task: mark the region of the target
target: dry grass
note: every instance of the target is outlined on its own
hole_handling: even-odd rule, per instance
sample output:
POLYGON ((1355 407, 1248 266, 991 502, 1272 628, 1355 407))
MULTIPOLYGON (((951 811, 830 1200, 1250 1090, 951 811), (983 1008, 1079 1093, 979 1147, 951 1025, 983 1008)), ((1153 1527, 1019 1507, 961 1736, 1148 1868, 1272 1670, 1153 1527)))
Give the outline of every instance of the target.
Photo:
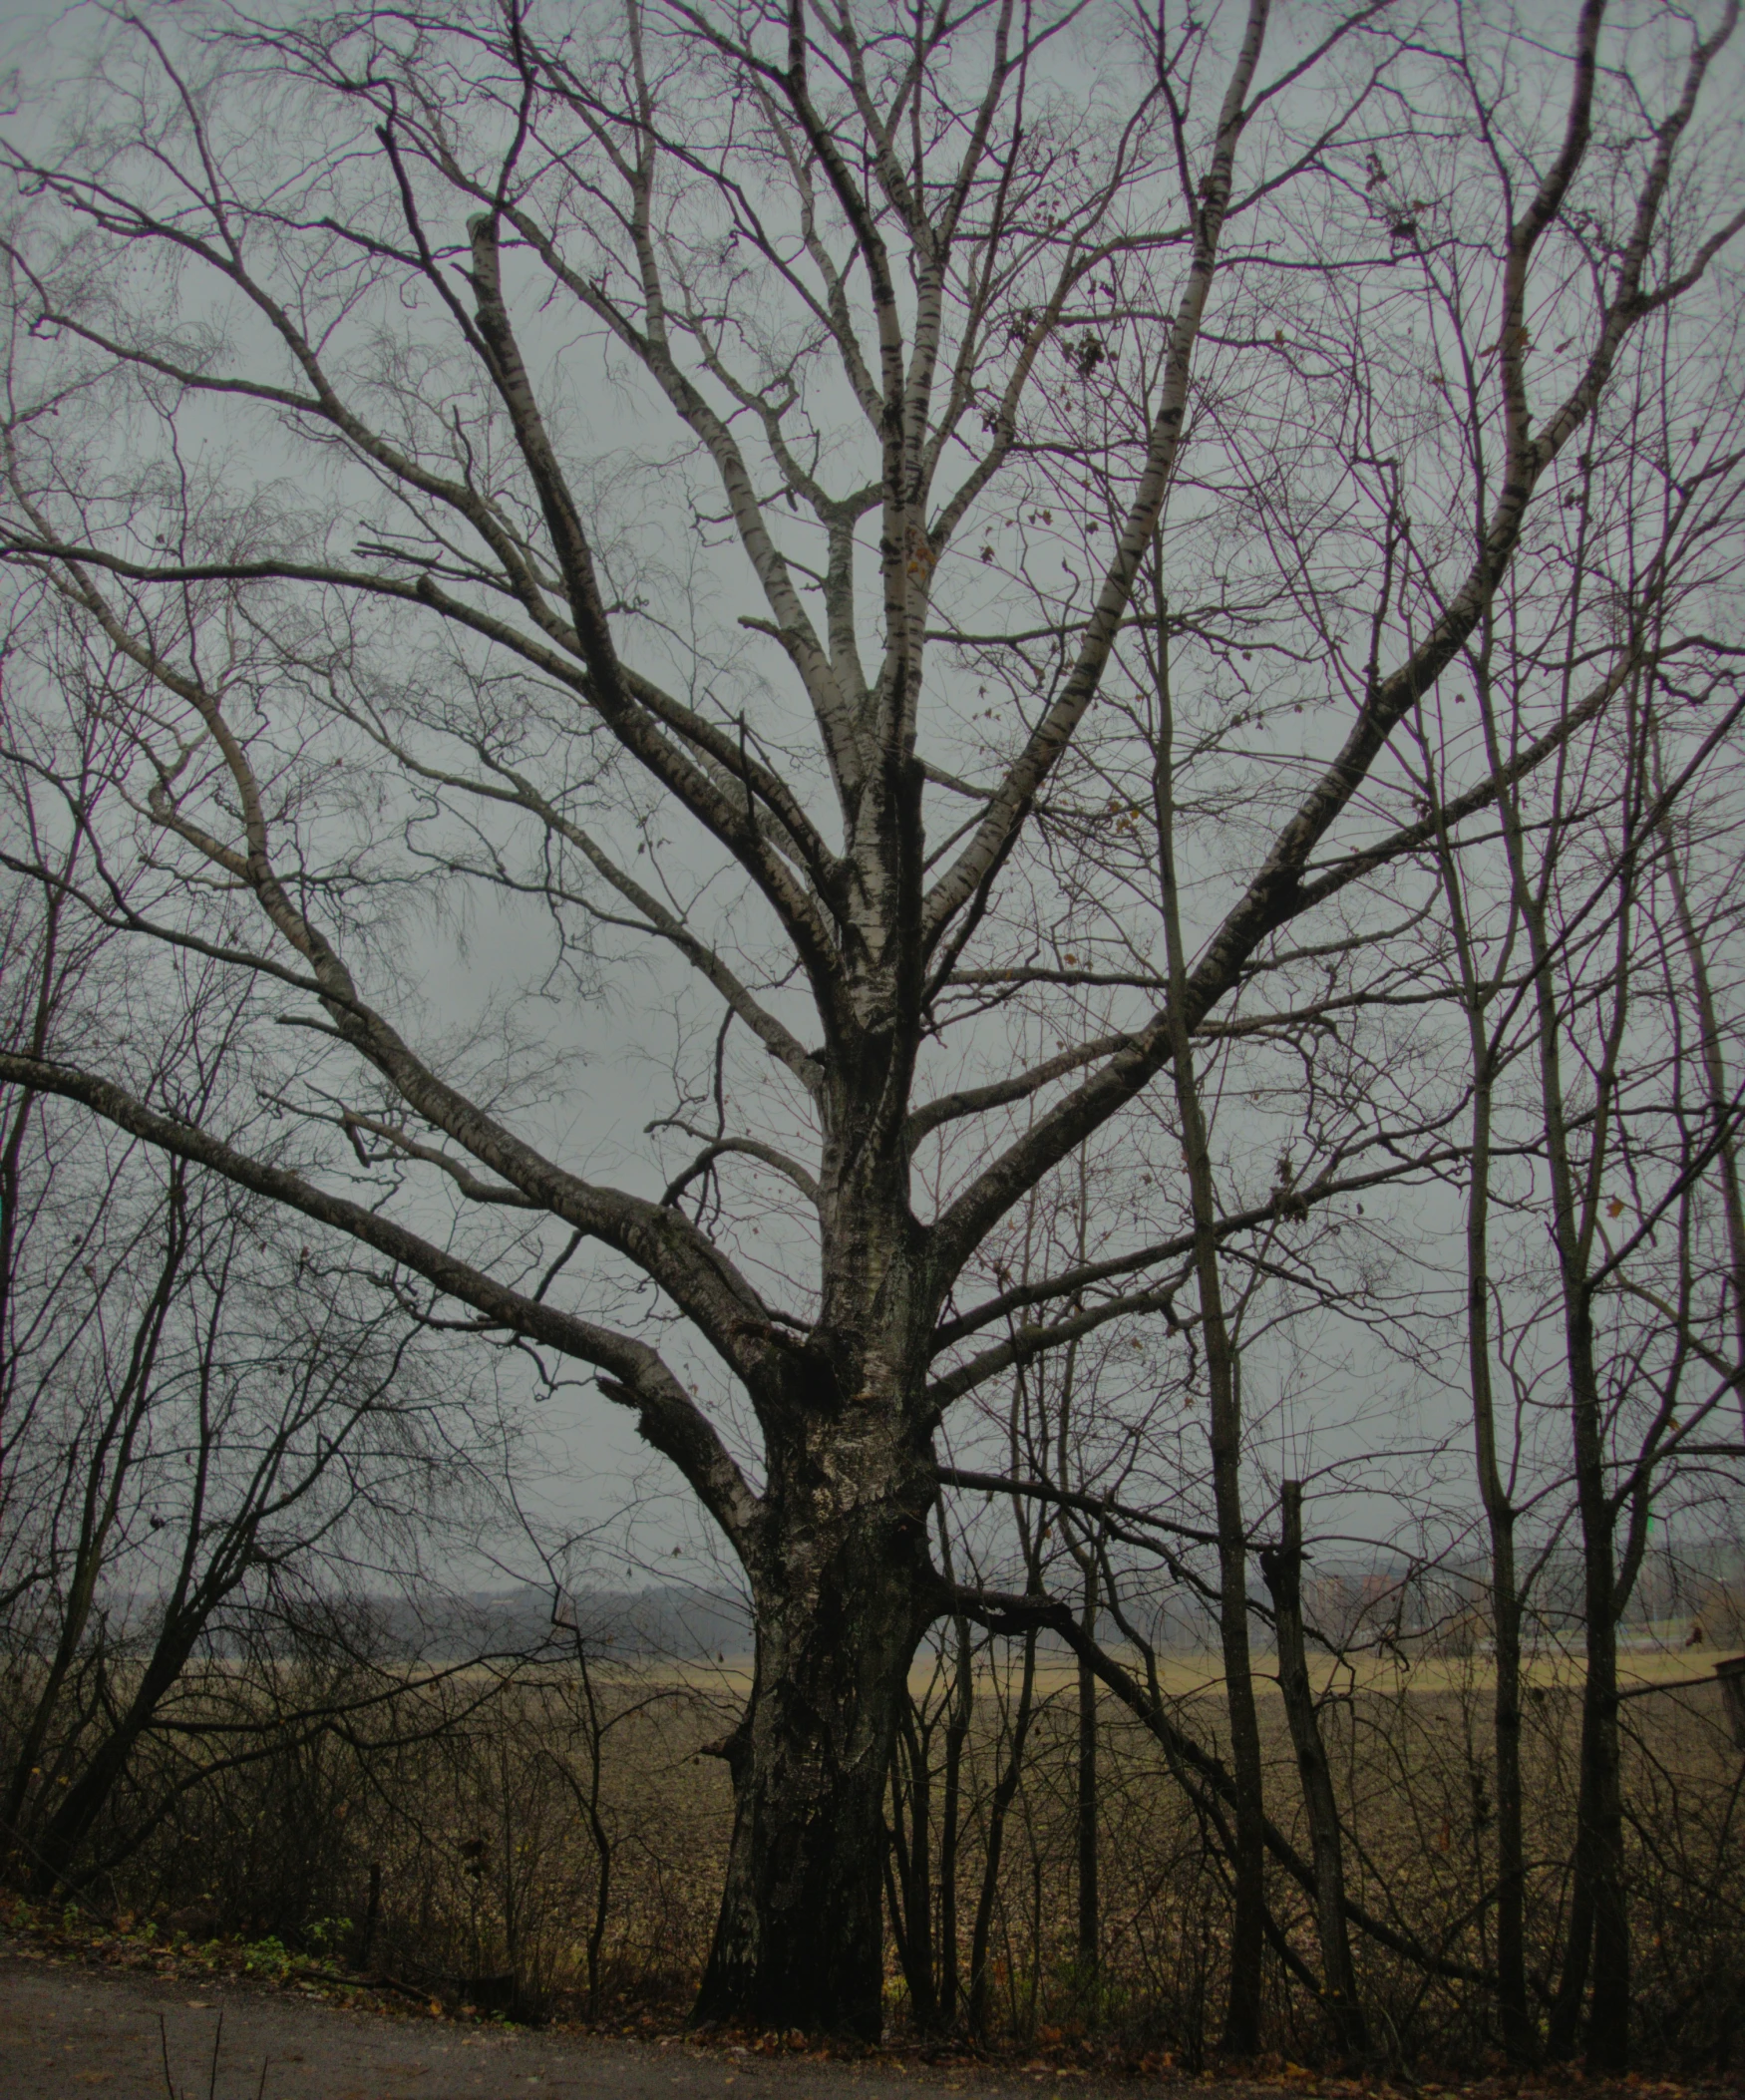
MULTIPOLYGON (((594 1679, 603 1729, 599 1812, 611 1876, 591 1994, 588 1957, 600 1864, 585 1808, 591 1767, 587 1711, 572 1667, 405 1691, 374 1715, 368 1733, 338 1730, 190 1780, 186 1742, 148 1745, 115 1820, 180 1785, 156 1831, 95 1892, 100 1902, 194 1930, 331 1950, 451 2002, 627 2024, 676 2018, 702 1969, 732 1821, 726 1768, 700 1752, 737 1711, 736 1670, 616 1669, 594 1679), (369 1923, 372 1867, 381 1893, 369 1923)), ((1101 1959, 1093 1975, 1077 1960, 1074 1847, 1076 1675, 1052 1660, 1039 1674, 1040 1701, 996 1891, 988 2011, 993 2031, 1020 2043, 1097 2033, 1127 2053, 1196 2067, 1208 2058, 1222 2006, 1227 1901, 1219 1855, 1154 1741, 1108 1700, 1100 1706, 1101 1959)), ((1445 1962, 1482 1970, 1490 1963, 1489 1688, 1483 1658, 1374 1663, 1335 1681, 1322 1713, 1351 1841, 1350 1892, 1371 1914, 1445 1962)), ((1720 1724, 1718 1694, 1707 1688, 1629 1701, 1632 1894, 1638 1954, 1638 2025, 1646 2059, 1688 2069, 1725 2065, 1745 2016, 1745 1852, 1736 1833, 1742 1763, 1720 1724)), ((1531 1671, 1527 1737, 1532 1960, 1549 1986, 1562 1928, 1574 1794, 1578 1677, 1549 1658, 1531 1671)), ((1363 1993, 1384 2052, 1402 2065, 1482 2066, 1492 2046, 1493 2008, 1483 1987, 1424 1968, 1360 1933, 1356 1950, 1363 1993)), ((958 1864, 961 1975, 982 1872, 987 1809, 1005 1752, 1011 1675, 982 1672, 965 1759, 965 1840, 958 1864)), ((1269 1970, 1269 2045, 1300 2062, 1325 2056, 1327 2039, 1313 1998, 1274 1960, 1269 1970)), ((1173 1656, 1162 1675, 1183 1724, 1213 1749, 1223 1731, 1219 1678, 1205 1657, 1173 1656)), ((1262 1686, 1269 1813, 1306 1850, 1282 1711, 1262 1686)), ((1277 1872, 1270 1883, 1276 1920, 1312 1966, 1317 1944, 1303 1892, 1277 1872)), ((908 2002, 893 1958, 888 1993, 893 2027, 904 2024, 908 2002)), ((1694 1673, 1672 1656, 1652 1659, 1658 1676, 1694 1673)))

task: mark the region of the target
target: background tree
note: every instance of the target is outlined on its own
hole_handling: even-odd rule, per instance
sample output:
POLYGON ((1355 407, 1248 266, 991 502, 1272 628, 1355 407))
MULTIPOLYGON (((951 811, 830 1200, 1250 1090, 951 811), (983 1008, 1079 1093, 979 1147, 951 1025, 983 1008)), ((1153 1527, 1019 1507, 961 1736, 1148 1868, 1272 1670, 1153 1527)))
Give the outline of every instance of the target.
MULTIPOLYGON (((175 1789, 133 1778, 147 1742, 181 1745, 185 1785, 209 1778, 214 1758, 258 1758, 335 1719, 329 1684, 299 1694, 290 1668, 263 1710, 247 1660, 312 1639, 321 1620, 345 1644, 335 1595, 378 1613, 428 1555, 431 1539, 493 1499, 477 1461, 502 1449, 486 1390, 368 1280, 286 1241, 284 1214, 41 1097, 10 1087, 0 1097, 5 1136, 7 1232, 0 1418, 0 1819, 11 1878, 43 1897, 112 1875, 173 1808, 175 1789)), ((34 945, 14 939, 7 982, 15 1021, 28 1035, 106 1016, 113 1040, 135 1026, 149 1049, 151 1091, 207 1120, 219 1115, 240 1014, 200 962, 175 1036, 153 1038, 149 1005, 132 1005, 107 971, 104 948, 61 943, 53 896, 34 945)))

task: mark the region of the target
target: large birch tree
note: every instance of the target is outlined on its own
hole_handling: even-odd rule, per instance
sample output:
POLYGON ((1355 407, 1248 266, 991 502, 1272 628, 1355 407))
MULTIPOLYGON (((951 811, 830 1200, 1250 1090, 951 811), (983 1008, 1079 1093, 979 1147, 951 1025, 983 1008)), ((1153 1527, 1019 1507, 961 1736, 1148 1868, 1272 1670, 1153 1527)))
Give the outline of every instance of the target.
POLYGON ((126 1046, 6 1054, 0 1081, 53 1094, 357 1242, 429 1316, 470 1322, 587 1372, 680 1476, 742 1564, 757 1622, 755 1688, 732 1741, 736 1831, 699 2016, 877 2035, 881 2017, 882 1796, 911 1654, 933 1617, 969 1605, 928 1549, 941 1428, 954 1402, 1114 1318, 1168 1309, 1197 1258, 1206 1297, 1214 1242, 1399 1171, 1363 1149, 1245 1216, 1220 1217, 1199 1155, 1146 1228, 1019 1286, 999 1252, 1005 1222, 1083 1146, 1143 1103, 1186 1044, 1249 1024, 1256 990, 1308 1018, 1343 1001, 1324 960, 1374 943, 1397 884, 1611 701, 1648 644, 1624 622, 1584 701, 1499 770, 1477 749, 1427 817, 1390 745, 1470 643, 1542 516, 1556 521, 1588 422, 1646 316, 1704 296, 1745 220, 1705 126, 1738 12, 1571 6, 1546 21, 1453 4, 1139 11, 979 0, 957 7, 455 3, 116 14, 61 109, 15 128, 1 548, 14 581, 11 748, 45 782, 95 715, 115 756, 100 780, 66 771, 61 819, 98 871, 69 893, 58 840, 8 839, 9 865, 148 952, 165 943, 253 975, 282 1029, 261 1029, 253 1075, 288 1135, 269 1155, 136 1086, 126 1046), (1180 697, 1173 811, 1219 821, 1163 931, 1069 949, 1050 932, 1094 785, 1152 754, 1114 706, 1164 618, 1180 697), (454 1043, 421 1015, 403 930, 421 890, 479 890, 543 913, 565 1031, 518 1065, 454 1043), (665 966, 691 973, 668 1172, 609 1181, 579 1170, 532 1093, 586 1098, 585 1040, 606 983, 653 1006, 665 966), (1487 343, 1452 415, 1423 287, 1454 251, 1487 343), (693 1341, 756 1427, 744 1441, 680 1362, 693 1341))

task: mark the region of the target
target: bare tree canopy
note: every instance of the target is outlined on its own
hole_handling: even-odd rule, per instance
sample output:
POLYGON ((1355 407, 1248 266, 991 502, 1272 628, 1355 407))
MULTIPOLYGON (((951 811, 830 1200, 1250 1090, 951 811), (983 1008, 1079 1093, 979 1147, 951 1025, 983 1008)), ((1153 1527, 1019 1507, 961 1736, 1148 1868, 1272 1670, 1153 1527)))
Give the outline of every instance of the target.
MULTIPOLYGON (((1240 1428, 1218 1257, 1321 1207, 1471 1158, 1467 1090, 1415 1086, 1400 1051, 1419 1006, 1478 1010, 1445 968, 1466 855, 1522 809, 1524 785, 1657 722, 1633 823, 1706 774, 1735 723, 1736 368, 1736 0, 1700 8, 1349 4, 1208 8, 586 5, 461 0, 438 8, 118 11, 49 123, 13 127, 1 547, 8 569, 6 869, 69 919, 253 980, 235 1095, 197 1104, 153 1090, 151 1045, 83 1010, 0 1054, 0 1082, 77 1101, 121 1131, 361 1242, 410 1305, 585 1366, 685 1480, 743 1565, 757 1618, 756 1686, 732 1752, 738 1822, 701 2016, 878 2034, 883 1799, 910 1657, 941 1611, 1016 1609, 956 1587, 929 1548, 946 1411, 1116 1319, 1156 1313, 1205 1353, 1230 1464, 1240 1428), (496 1030, 461 1039, 419 997, 416 929, 473 894, 522 912, 545 943, 496 1030), (674 1014, 673 1086, 633 1172, 590 1174, 567 1140, 615 1013, 674 1014), (1310 1168, 1286 1156, 1240 1201, 1214 1185, 1201 1097, 1211 1063, 1313 1094, 1310 1168), (1038 1270, 1016 1258, 1026 1204, 1092 1144, 1124 1146, 1148 1193, 1038 1270), (1507 720, 1467 699, 1501 632, 1521 673, 1507 720), (723 1408, 683 1364, 693 1338, 712 1360, 723 1408)), ((1246 1668, 1240 1544, 1224 1554, 1225 1657, 1246 1668)), ((1685 1166, 1706 1172, 1737 1111, 1722 1099, 1685 1166)), ((1258 1798, 1236 1849, 1259 1869, 1258 1798)))

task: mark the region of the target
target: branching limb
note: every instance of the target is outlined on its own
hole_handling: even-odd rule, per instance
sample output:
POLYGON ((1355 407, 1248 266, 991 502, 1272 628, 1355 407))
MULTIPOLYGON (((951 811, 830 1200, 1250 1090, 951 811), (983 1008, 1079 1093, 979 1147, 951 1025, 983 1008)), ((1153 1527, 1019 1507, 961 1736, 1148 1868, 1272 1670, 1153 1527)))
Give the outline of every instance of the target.
MULTIPOLYGON (((1175 1724, 1132 1674, 1087 1634, 1067 1604, 1043 1595, 1025 1595, 957 1587, 950 1589, 949 1606, 994 1631, 1011 1635, 1036 1626, 1060 1637, 1172 1755, 1227 1803, 1234 1802, 1234 1783, 1222 1762, 1175 1724)), ((1428 1973, 1494 1989, 1494 1972, 1440 1956, 1347 1897, 1345 1915, 1359 1930, 1428 1973)), ((1264 1842, 1273 1859, 1312 1898, 1316 1888, 1313 1868, 1270 1819, 1264 1821, 1264 1842)))
POLYGON ((248 1156, 199 1128, 154 1110, 115 1084, 60 1062, 0 1052, 0 1081, 79 1102, 108 1122, 174 1157, 197 1165, 372 1248, 499 1326, 602 1371, 602 1391, 636 1411, 641 1435, 675 1463, 739 1552, 755 1551, 762 1507, 714 1430, 657 1353, 645 1343, 577 1317, 510 1288, 471 1263, 370 1209, 324 1191, 299 1175, 248 1156))
POLYGON ((818 1202, 819 1190, 814 1178, 775 1147, 748 1138, 723 1138, 709 1141, 689 1166, 669 1183, 660 1200, 663 1207, 674 1206, 685 1189, 721 1157, 735 1155, 751 1157, 786 1177, 812 1203, 818 1202))

